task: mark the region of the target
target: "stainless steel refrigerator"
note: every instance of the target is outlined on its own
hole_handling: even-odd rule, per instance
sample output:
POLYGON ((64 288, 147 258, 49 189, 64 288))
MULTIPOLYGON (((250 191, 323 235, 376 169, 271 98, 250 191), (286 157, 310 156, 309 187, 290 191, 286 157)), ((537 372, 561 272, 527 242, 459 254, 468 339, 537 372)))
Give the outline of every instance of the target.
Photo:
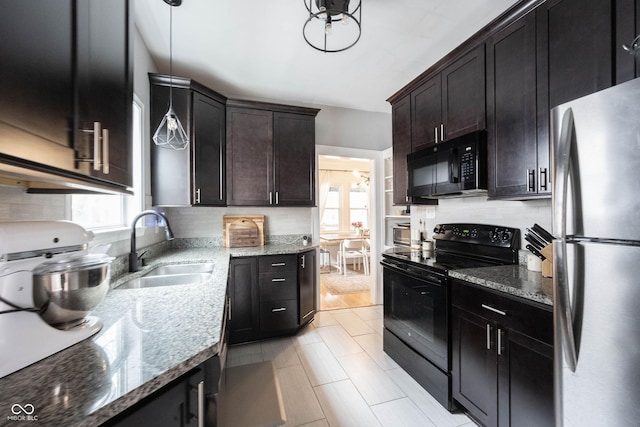
POLYGON ((553 175, 554 295, 555 359, 554 395, 557 426, 640 426, 640 78, 561 105, 551 110, 551 132, 553 175))

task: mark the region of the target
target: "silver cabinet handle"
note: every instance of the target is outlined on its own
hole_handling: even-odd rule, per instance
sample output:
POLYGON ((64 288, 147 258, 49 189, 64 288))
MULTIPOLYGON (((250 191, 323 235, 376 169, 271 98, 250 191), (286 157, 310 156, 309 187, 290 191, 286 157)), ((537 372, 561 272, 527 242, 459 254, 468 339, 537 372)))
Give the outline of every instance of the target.
POLYGON ((278 262, 280 263, 272 263, 271 266, 274 267, 286 266, 286 263, 282 262, 278 262))
POLYGON ((101 122, 94 122, 93 136, 94 148, 93 146, 94 151, 94 155, 93 166, 94 170, 99 171, 101 168, 101 156, 100 143, 102 135, 101 126, 101 122))
POLYGON ((231 321, 232 317, 232 313, 231 308, 232 310, 231 298, 228 298, 228 321, 231 321))
POLYGON ((273 312, 281 312, 286 311, 286 308, 284 307, 279 307, 281 308, 277 308, 270 310, 273 312))
POLYGON ((486 327, 486 349, 489 350, 491 349, 491 328, 490 324, 487 324, 486 327))
POLYGON ((504 316, 508 315, 507 314, 506 312, 495 308, 488 305, 482 304, 481 307, 488 310, 501 315, 504 316))
POLYGON ((536 187, 535 182, 536 176, 535 169, 527 169, 526 171, 527 191, 528 192, 534 192, 536 191, 536 187))
POLYGON ((110 150, 109 130, 105 128, 102 131, 102 172, 105 174, 109 174, 110 168, 109 150, 110 150))
POLYGON ((199 188, 197 189, 196 190, 196 198, 195 202, 196 204, 200 204, 201 202, 201 189, 199 188))
POLYGON ((197 423, 198 427, 205 427, 205 400, 204 385, 204 381, 199 381, 197 388, 198 402, 197 419, 197 423))
POLYGON ((224 178, 223 173, 223 146, 221 142, 219 150, 219 159, 220 157, 219 164, 219 200, 223 201, 223 182, 224 178))
POLYGON ((287 280, 284 278, 274 278, 270 281, 275 282, 284 282, 287 280))
POLYGON ((434 138, 436 145, 438 142, 438 130, 437 126, 435 127, 434 128, 434 138))
POLYGON ((306 255, 302 255, 301 260, 301 268, 304 269, 305 267, 305 265, 306 255))
POLYGON ((278 205, 279 203, 279 193, 277 190, 275 193, 275 204, 278 205))
POLYGON ((540 191, 547 191, 547 168, 539 168, 538 175, 538 183, 540 191))
POLYGON ((440 126, 440 138, 441 142, 444 141, 445 137, 444 139, 444 126, 443 122, 440 126))
POLYGON ((497 334, 497 352, 498 356, 501 356, 502 354, 502 337, 503 331, 499 328, 498 327, 497 334))

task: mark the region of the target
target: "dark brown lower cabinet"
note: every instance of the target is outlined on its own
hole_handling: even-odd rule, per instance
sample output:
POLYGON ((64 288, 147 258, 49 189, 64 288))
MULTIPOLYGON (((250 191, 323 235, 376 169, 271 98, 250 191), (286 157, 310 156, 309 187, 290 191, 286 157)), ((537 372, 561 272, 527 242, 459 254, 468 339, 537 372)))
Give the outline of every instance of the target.
POLYGON ((455 279, 452 283, 452 378, 454 399, 464 407, 469 415, 483 426, 550 426, 554 424, 553 401, 553 315, 550 307, 494 292, 455 279))
POLYGON ((217 394, 219 390, 219 383, 223 368, 220 356, 215 355, 189 372, 178 378, 119 415, 103 424, 103 426, 114 427, 162 426, 167 427, 195 427, 201 425, 215 427, 217 423, 217 394), (201 421, 199 417, 204 417, 201 421))
POLYGON ((229 323, 230 343, 234 344, 279 336, 292 334, 311 321, 315 315, 316 271, 316 248, 297 254, 268 255, 253 257, 232 258, 230 262, 229 288, 231 315, 229 323))

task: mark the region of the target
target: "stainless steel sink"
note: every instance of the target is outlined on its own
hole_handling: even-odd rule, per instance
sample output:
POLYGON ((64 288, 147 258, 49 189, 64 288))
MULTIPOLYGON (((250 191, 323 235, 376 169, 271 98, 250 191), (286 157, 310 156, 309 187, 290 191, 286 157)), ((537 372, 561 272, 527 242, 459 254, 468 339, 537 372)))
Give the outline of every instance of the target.
POLYGON ((192 264, 180 264, 159 266, 151 270, 141 277, 132 279, 116 288, 117 289, 134 289, 165 286, 188 285, 203 283, 209 280, 214 267, 214 263, 194 263, 192 264))
POLYGON ((142 276, 145 277, 160 276, 181 274, 194 273, 210 273, 213 271, 214 265, 213 263, 195 263, 191 264, 178 264, 166 265, 157 267, 146 273, 142 276))

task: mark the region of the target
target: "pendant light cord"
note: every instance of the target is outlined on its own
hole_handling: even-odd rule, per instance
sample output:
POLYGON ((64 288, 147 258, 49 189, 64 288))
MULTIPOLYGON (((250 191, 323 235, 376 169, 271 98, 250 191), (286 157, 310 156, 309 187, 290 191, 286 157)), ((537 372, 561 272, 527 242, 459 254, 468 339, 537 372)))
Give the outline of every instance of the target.
POLYGON ((169 109, 172 110, 172 58, 172 13, 173 7, 174 6, 170 5, 170 104, 169 109))

